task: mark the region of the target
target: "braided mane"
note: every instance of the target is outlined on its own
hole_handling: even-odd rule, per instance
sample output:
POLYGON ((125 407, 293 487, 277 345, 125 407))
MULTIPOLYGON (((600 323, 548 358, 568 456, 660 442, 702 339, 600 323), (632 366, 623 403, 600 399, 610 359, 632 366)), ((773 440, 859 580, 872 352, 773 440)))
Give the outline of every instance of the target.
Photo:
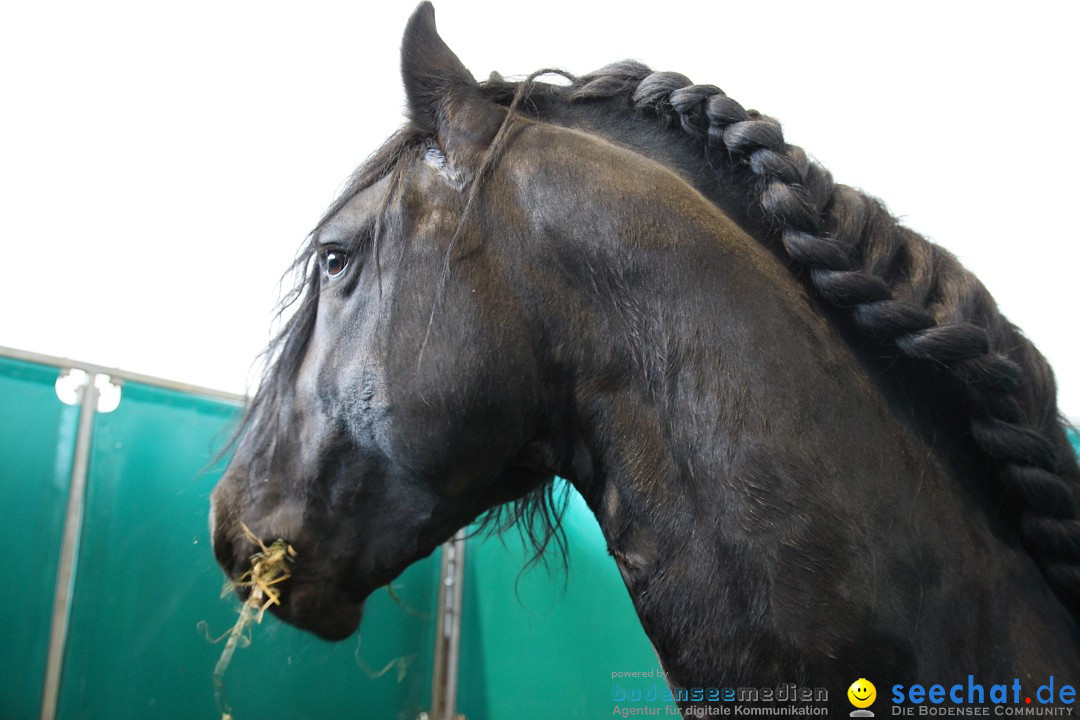
POLYGON ((911 360, 932 386, 965 404, 971 439, 994 470, 992 481, 1014 511, 1018 536, 1064 604, 1075 614, 1080 614, 1080 521, 1077 506, 1080 470, 1056 404, 1056 388, 1052 370, 1033 344, 1001 314, 988 290, 952 254, 900 224, 879 201, 834 179, 799 147, 786 143, 778 121, 742 106, 714 85, 696 85, 679 73, 653 72, 640 63, 625 61, 573 80, 568 87, 507 83, 495 74, 483 87, 490 98, 507 105, 523 93, 573 106, 600 101, 625 107, 626 113, 696 139, 710 167, 746 201, 742 219, 755 218, 757 240, 777 247, 797 275, 827 304, 843 309, 856 329, 885 354, 899 352, 911 360))

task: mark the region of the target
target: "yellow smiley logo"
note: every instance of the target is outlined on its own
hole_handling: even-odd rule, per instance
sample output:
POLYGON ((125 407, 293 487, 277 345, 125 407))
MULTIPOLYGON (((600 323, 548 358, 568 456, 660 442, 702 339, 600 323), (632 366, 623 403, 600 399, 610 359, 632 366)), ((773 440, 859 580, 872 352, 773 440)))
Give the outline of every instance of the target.
POLYGON ((849 687, 847 694, 851 704, 857 708, 866 708, 873 704, 876 698, 876 689, 874 685, 864 678, 860 678, 849 687))

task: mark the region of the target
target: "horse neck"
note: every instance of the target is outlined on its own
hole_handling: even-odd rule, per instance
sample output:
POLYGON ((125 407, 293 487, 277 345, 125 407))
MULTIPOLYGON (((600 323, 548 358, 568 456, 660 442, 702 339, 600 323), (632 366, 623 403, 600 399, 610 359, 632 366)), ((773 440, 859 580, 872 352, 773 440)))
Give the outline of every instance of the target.
MULTIPOLYGON (((728 682, 755 684, 819 681, 819 662, 873 636, 848 626, 851 618, 868 619, 869 608, 846 594, 860 585, 855 559, 867 553, 864 521, 847 519, 843 499, 857 467, 881 470, 865 450, 885 443, 890 431, 883 405, 837 346, 821 359, 819 351, 837 345, 820 319, 802 318, 811 326, 810 338, 786 318, 781 302, 796 302, 792 288, 761 277, 717 277, 721 267, 738 265, 699 259, 667 278, 627 282, 627 273, 613 283, 598 282, 617 321, 585 354, 602 360, 585 372, 575 391, 574 416, 581 419, 573 464, 567 473, 593 509, 648 634, 673 682, 686 687, 728 682), (807 607, 808 597, 821 605, 807 607)), ((864 490, 851 490, 850 499, 880 518, 880 505, 864 490)), ((891 637, 872 644, 880 650, 891 637)))
MULTIPOLYGON (((609 195, 583 193, 568 205, 575 221, 553 216, 534 221, 567 233, 558 244, 527 241, 529 249, 556 247, 540 260, 563 283, 528 300, 546 331, 554 386, 570 395, 554 425, 563 429, 564 462, 558 470, 578 488, 594 512, 645 627, 673 683, 689 687, 713 684, 848 683, 871 668, 900 682, 947 662, 943 647, 960 647, 976 666, 1003 672, 1054 662, 1080 662, 1068 647, 1062 660, 1043 653, 1062 632, 1076 637, 1076 627, 1048 591, 1031 560, 1008 550, 995 512, 967 476, 986 469, 947 440, 932 447, 875 385, 868 371, 777 261, 696 193, 652 207, 635 195, 624 208, 605 206, 623 195, 614 177, 609 195), (1000 633, 1027 632, 1031 644, 1000 652, 1000 633), (642 214, 646 227, 617 227, 621 213, 642 214), (618 239, 645 234, 651 239, 628 244, 618 239), (984 598, 973 616, 970 597, 984 598), (949 534, 927 533, 927 528, 950 528, 949 534), (1009 593, 1024 607, 1011 608, 1009 593)), ((527 202, 537 216, 553 203, 527 202)))

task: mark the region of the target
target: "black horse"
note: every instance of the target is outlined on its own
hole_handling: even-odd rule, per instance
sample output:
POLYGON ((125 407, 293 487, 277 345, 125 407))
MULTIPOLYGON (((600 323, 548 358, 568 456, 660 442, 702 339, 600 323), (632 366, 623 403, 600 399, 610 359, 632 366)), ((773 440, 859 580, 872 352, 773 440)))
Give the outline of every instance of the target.
POLYGON ((215 552, 230 575, 242 573, 252 550, 240 523, 267 539, 286 537, 300 553, 277 614, 326 638, 345 638, 359 626, 364 598, 486 511, 545 518, 552 478, 567 477, 592 508, 671 684, 682 687, 801 685, 844 689, 858 677, 891 684, 1019 681, 1031 691, 1054 674, 1060 684, 1080 671, 1080 538, 1075 500, 1080 473, 1057 411, 1052 371, 1032 345, 1001 316, 987 290, 948 253, 898 224, 877 201, 834 181, 784 138, 776 121, 744 108, 717 89, 626 61, 561 85, 474 79, 436 33, 432 7, 424 3, 406 27, 401 58, 411 121, 361 167, 298 257, 297 309, 270 350, 272 363, 250 407, 229 469, 212 497, 215 552))

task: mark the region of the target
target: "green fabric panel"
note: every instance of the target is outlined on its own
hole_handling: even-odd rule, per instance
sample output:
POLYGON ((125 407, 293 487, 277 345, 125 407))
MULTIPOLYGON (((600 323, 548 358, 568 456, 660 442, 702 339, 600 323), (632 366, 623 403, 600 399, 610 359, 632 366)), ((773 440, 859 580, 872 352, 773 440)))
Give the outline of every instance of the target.
MULTIPOLYGON (((467 548, 458 711, 470 719, 511 718, 518 720, 546 720, 552 718, 592 718, 612 716, 614 683, 647 691, 653 681, 641 678, 628 682, 613 678, 613 672, 658 672, 659 665, 651 644, 644 632, 594 516, 580 496, 573 489, 564 524, 570 546, 568 571, 565 575, 555 559, 550 573, 541 566, 521 571, 531 554, 522 548, 515 530, 506 534, 505 543, 498 538, 471 538, 467 548)), ((650 707, 663 707, 665 703, 653 702, 650 707)), ((661 690, 667 687, 661 679, 657 684, 661 690)))
MULTIPOLYGON (((204 622, 213 636, 223 635, 233 624, 238 603, 234 598, 220 599, 223 577, 210 548, 207 518, 210 491, 222 472, 221 462, 207 470, 215 452, 226 439, 237 408, 225 403, 127 382, 119 409, 97 417, 70 631, 61 690, 59 717, 65 720, 90 717, 219 718, 213 697, 212 672, 224 643, 212 644, 199 626, 204 622)), ((368 603, 361 649, 358 636, 334 645, 287 626, 270 616, 254 630, 252 647, 238 649, 225 678, 227 697, 237 720, 296 720, 334 717, 413 718, 429 699, 437 565, 433 558, 414 565, 396 584, 404 608, 395 604, 386 592, 378 592, 368 603), (376 680, 368 676, 398 658, 412 659, 400 681, 394 668, 376 680)))
POLYGON ((78 421, 78 408, 62 404, 56 395, 54 385, 60 369, 0 357, 0 485, 3 501, 0 505, 0 542, 4 555, 4 569, 0 576, 0 595, 4 604, 0 650, 0 718, 37 719, 40 710, 56 577, 78 421))

